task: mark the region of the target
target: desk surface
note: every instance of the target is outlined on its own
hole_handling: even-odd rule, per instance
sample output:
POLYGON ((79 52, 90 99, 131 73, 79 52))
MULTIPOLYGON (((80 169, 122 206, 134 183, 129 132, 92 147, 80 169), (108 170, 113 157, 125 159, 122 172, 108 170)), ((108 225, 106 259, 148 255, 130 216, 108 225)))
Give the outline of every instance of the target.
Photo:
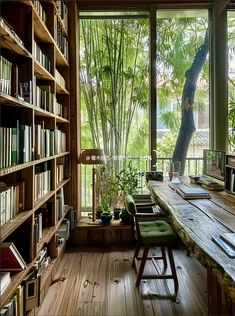
MULTIPOLYGON (((235 287, 235 258, 229 258, 212 240, 212 236, 218 236, 223 232, 235 231, 235 196, 228 194, 224 191, 219 192, 215 191, 208 191, 212 197, 212 199, 203 199, 185 200, 169 186, 169 182, 167 181, 160 182, 156 181, 149 181, 149 187, 157 203, 168 213, 173 226, 183 241, 188 247, 205 266, 208 267, 219 269, 223 278, 230 282, 230 286, 235 287)), ((176 187, 182 186, 195 187, 196 185, 189 183, 189 179, 176 187)))

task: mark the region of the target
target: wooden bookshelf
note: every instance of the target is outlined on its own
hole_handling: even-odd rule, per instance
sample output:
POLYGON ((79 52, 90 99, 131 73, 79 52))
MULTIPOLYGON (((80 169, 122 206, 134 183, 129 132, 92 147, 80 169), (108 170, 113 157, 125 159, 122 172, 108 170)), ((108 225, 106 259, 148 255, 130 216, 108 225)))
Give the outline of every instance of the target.
MULTIPOLYGON (((30 0, 7 1, 3 0, 1 4, 0 27, 0 46, 1 66, 0 107, 1 114, 0 119, 0 182, 7 186, 0 188, 0 202, 4 204, 0 220, 1 242, 13 242, 27 263, 27 268, 18 273, 11 273, 11 283, 1 296, 0 309, 14 297, 17 288, 35 264, 39 253, 45 246, 49 249, 47 254, 50 258, 50 249, 56 249, 58 245, 55 237, 60 226, 71 209, 71 193, 70 164, 71 159, 70 122, 70 63, 68 59, 68 29, 61 16, 61 10, 53 0, 34 1, 30 0), (42 220, 42 237, 37 242, 36 218, 40 216, 42 220), (57 184, 57 165, 63 163, 63 176, 57 184), (62 77, 63 86, 55 76, 57 70, 62 77), (63 52, 58 43, 58 39, 63 41, 63 52), (63 215, 58 216, 58 210, 61 206, 63 215)), ((58 249, 56 258, 54 252, 51 256, 51 260, 42 279, 40 291, 40 297, 44 298, 66 245, 66 241, 58 249)), ((63 15, 69 11, 64 2, 63 15)))
POLYGON ((232 154, 227 154, 226 157, 225 174, 225 187, 226 191, 235 195, 235 155, 234 153, 232 154))

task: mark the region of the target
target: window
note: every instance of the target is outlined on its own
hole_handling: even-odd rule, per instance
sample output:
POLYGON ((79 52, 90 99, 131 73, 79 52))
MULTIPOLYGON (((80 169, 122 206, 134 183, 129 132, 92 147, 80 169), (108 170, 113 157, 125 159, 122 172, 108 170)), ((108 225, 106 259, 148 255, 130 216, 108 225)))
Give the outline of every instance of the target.
POLYGON ((172 157, 174 150, 180 161, 183 146, 187 152, 187 157, 202 157, 203 149, 209 147, 209 74, 208 57, 209 53, 208 36, 208 10, 157 10, 157 69, 156 73, 157 79, 157 111, 158 115, 157 126, 157 154, 158 158, 172 157), (180 150, 176 148, 176 142, 178 136, 180 150), (182 120, 183 115, 187 120, 182 120), (186 142, 189 137, 190 141, 186 142))

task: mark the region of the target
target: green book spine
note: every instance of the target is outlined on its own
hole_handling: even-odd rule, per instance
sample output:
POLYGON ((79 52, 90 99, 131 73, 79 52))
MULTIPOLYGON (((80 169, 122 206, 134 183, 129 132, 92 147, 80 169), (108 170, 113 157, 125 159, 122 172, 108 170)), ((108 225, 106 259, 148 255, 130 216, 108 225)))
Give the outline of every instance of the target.
POLYGON ((16 165, 18 163, 17 152, 17 128, 12 128, 12 140, 11 157, 11 165, 16 165))

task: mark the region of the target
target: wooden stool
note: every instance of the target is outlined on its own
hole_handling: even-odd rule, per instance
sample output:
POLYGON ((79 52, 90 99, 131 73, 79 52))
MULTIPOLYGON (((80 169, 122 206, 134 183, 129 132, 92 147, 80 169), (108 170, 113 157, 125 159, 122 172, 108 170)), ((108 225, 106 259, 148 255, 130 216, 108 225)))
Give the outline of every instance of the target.
POLYGON ((137 241, 136 249, 135 250, 133 259, 132 264, 137 270, 137 275, 136 286, 139 286, 141 279, 172 279, 174 282, 174 288, 175 292, 174 297, 176 301, 179 286, 176 271, 172 250, 172 245, 176 242, 177 236, 170 225, 164 220, 156 220, 156 215, 154 214, 138 213, 133 199, 131 195, 127 195, 125 199, 125 205, 128 212, 134 216, 135 220, 136 233, 135 234, 137 241), (150 275, 144 274, 144 270, 145 266, 147 260, 151 260, 153 264, 155 274, 150 275), (149 250, 154 247, 159 247, 161 254, 158 256, 149 256, 149 250), (155 260, 163 260, 163 268, 160 272, 155 260), (169 260, 171 271, 168 275, 166 272, 167 268, 167 255, 169 260), (141 246, 143 249, 143 255, 139 257, 139 253, 141 246), (149 221, 143 221, 147 217, 149 221), (149 220, 149 218, 155 218, 155 220, 149 220), (140 264, 138 269, 138 262, 140 259, 140 264))

